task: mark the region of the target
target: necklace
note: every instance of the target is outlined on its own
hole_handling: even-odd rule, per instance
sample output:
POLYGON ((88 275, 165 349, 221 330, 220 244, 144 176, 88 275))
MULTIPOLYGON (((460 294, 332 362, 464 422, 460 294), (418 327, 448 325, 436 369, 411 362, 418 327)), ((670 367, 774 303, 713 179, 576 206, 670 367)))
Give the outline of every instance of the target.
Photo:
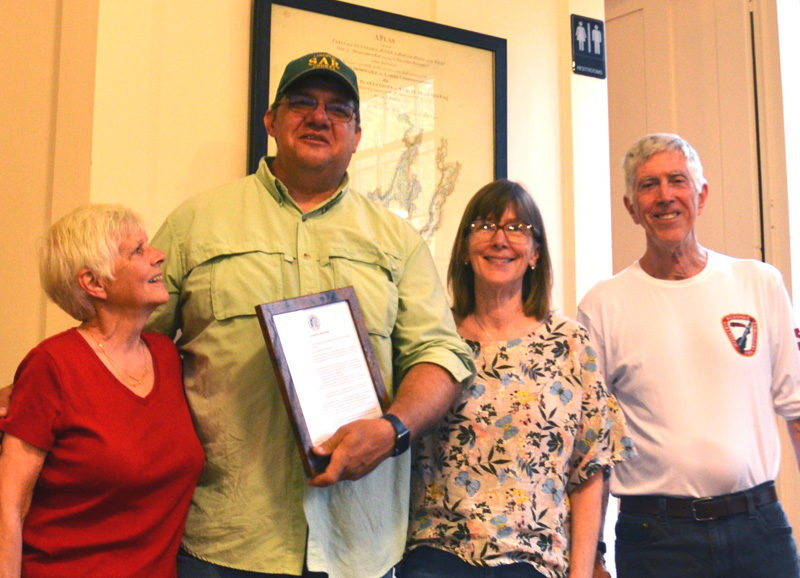
POLYGON ((480 321, 477 315, 473 313, 473 319, 476 325, 482 334, 492 343, 500 341, 504 341, 497 338, 490 333, 480 321))
POLYGON ((500 338, 489 332, 479 319, 477 315, 473 313, 473 319, 481 334, 488 339, 490 343, 501 342, 506 342, 514 339, 519 336, 533 332, 541 325, 541 321, 532 318, 526 318, 527 322, 525 327, 519 326, 519 324, 508 324, 502 329, 505 333, 506 337, 500 338), (508 338, 509 332, 513 336, 508 338), (534 321, 531 324, 531 319, 534 321))
MULTIPOLYGON (((97 341, 93 335, 89 331, 85 331, 85 334, 88 335, 92 342, 96 345, 96 349, 100 351, 117 373, 125 376, 133 383, 133 387, 135 388, 141 385, 143 380, 146 379, 150 372, 151 366, 150 355, 145 355, 145 367, 142 375, 138 379, 118 365, 104 347, 103 343, 97 341)), ((141 337, 139 342, 142 343, 141 337)))

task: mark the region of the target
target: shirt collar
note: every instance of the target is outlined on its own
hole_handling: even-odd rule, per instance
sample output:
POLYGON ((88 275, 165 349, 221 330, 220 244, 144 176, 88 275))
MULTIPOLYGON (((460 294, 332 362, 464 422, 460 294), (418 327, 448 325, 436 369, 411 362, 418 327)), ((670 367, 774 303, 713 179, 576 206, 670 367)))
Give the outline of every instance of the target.
MULTIPOLYGON (((288 204, 299 209, 294 201, 289 194, 288 190, 284 184, 271 172, 270 165, 275 157, 265 157, 260 160, 258 168, 256 172, 256 176, 262 183, 268 192, 275 200, 279 204, 288 204)), ((349 190, 349 174, 346 172, 335 194, 306 215, 313 215, 319 213, 325 213, 340 201, 349 190)))

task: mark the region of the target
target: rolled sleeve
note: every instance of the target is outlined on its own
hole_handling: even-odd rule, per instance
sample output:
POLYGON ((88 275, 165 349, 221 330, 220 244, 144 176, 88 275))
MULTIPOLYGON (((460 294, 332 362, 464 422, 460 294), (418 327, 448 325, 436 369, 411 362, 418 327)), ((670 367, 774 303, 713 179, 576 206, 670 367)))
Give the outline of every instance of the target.
POLYGON ((469 385, 474 377, 475 367, 469 347, 457 334, 453 317, 427 245, 420 241, 408 258, 403 276, 398 285, 399 293, 398 313, 392 337, 395 352, 396 382, 400 382, 405 374, 413 365, 424 362, 438 365, 444 368, 463 386, 469 385))

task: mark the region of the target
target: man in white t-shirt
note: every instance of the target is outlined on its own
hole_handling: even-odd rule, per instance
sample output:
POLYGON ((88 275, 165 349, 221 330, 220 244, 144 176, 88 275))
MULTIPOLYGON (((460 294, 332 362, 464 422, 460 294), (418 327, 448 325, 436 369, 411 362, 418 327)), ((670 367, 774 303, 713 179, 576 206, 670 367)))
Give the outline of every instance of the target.
POLYGON ((796 455, 800 455, 800 336, 793 321, 790 303, 778 270, 759 261, 735 259, 706 249, 697 240, 695 224, 704 207, 709 192, 696 151, 676 134, 650 134, 639 140, 625 155, 626 195, 623 201, 635 224, 643 227, 647 242, 644 255, 624 271, 592 288, 579 305, 578 318, 589 330, 597 350, 600 368, 623 410, 639 456, 614 468, 610 491, 620 498, 620 513, 616 529, 616 564, 619 577, 800 577, 795 542, 773 485, 779 464, 780 443, 773 413, 785 418, 796 455))

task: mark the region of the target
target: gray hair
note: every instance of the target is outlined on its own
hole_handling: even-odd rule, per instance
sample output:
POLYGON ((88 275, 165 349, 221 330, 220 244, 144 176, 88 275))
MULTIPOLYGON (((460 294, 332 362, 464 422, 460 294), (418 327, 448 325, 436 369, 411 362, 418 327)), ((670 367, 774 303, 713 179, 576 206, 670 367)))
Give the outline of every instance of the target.
POLYGON ((653 133, 643 137, 634 144, 627 152, 624 157, 623 166, 626 187, 625 196, 632 202, 635 184, 636 174, 639 167, 654 155, 663 152, 680 151, 686 160, 687 168, 695 191, 699 192, 706 183, 703 173, 703 168, 698 155, 694 148, 686 141, 678 135, 669 133, 653 133))
POLYGON ((97 313, 88 295, 78 283, 78 275, 83 268, 90 269, 99 279, 114 280, 113 264, 119 253, 119 245, 129 234, 145 228, 141 217, 132 210, 120 205, 92 204, 78 208, 51 225, 42 242, 39 265, 41 283, 45 292, 60 308, 79 321, 85 321, 97 313))

